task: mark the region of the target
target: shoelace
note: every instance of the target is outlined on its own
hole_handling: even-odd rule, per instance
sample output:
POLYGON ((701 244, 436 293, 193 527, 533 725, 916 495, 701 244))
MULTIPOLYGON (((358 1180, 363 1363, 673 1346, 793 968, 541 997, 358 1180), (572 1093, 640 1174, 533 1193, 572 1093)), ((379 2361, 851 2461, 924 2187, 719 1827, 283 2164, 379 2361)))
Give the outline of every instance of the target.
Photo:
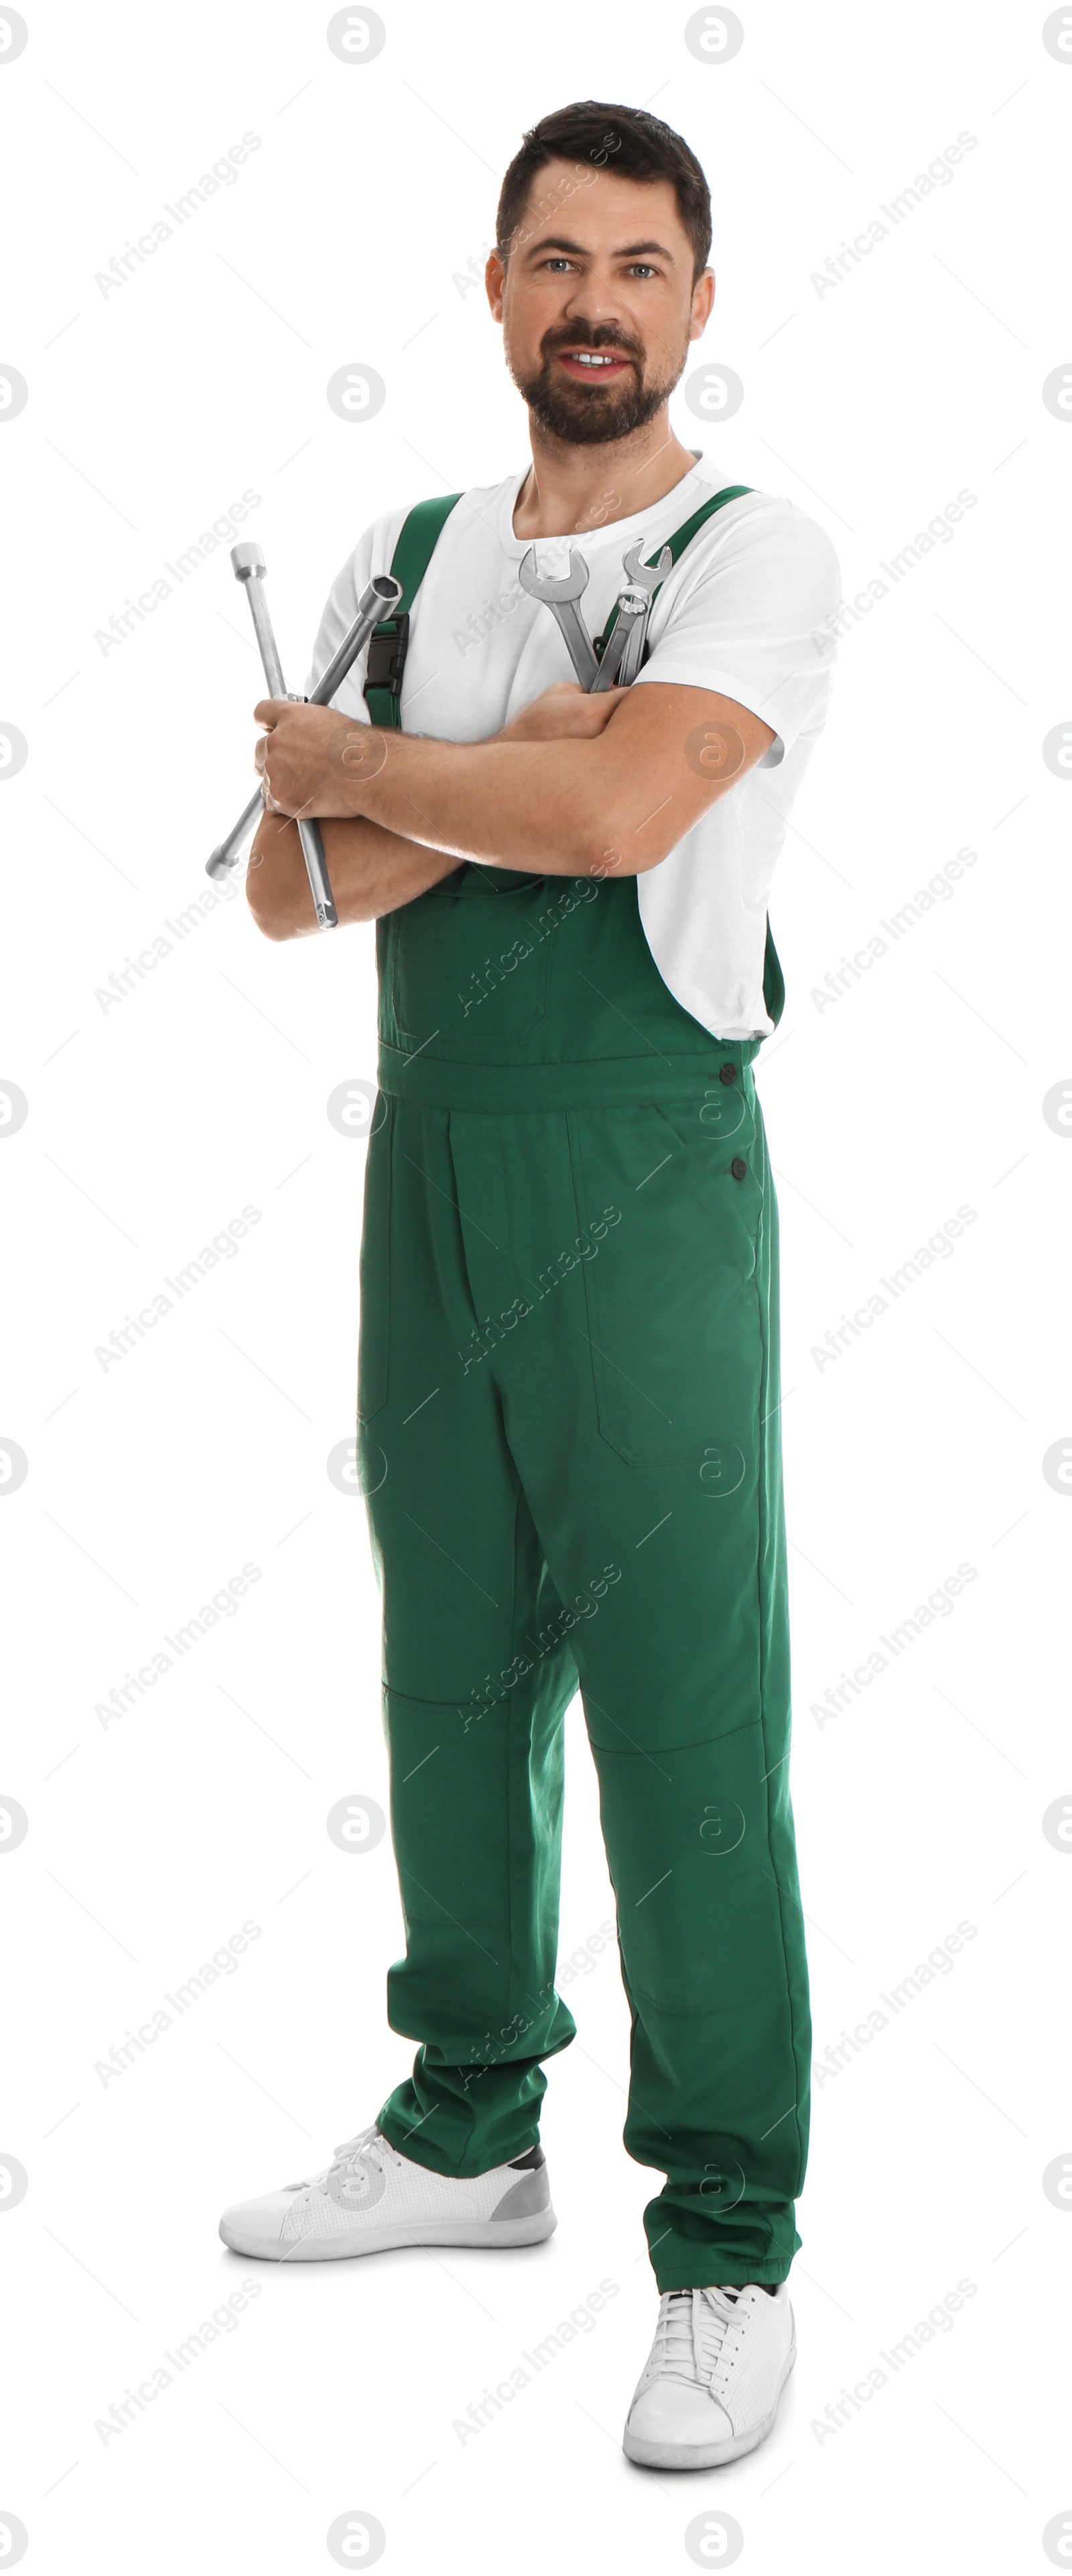
POLYGON ((662 2295, 652 2360, 656 2375, 673 2377, 689 2385, 705 2385, 713 2389, 721 2383, 730 2358, 726 2346, 733 2329, 744 2320, 736 2315, 741 2293, 737 2286, 707 2287, 690 2290, 677 2288, 662 2295))
POLYGON ((347 2197, 352 2187, 355 2198, 360 2177, 357 2169, 363 2160, 371 2161, 383 2172, 388 2156, 399 2166, 402 2160, 373 2122, 363 2131, 334 2148, 332 2165, 322 2174, 305 2182, 302 2187, 303 2196, 307 2197, 313 2190, 327 2193, 331 2178, 336 2177, 347 2197))

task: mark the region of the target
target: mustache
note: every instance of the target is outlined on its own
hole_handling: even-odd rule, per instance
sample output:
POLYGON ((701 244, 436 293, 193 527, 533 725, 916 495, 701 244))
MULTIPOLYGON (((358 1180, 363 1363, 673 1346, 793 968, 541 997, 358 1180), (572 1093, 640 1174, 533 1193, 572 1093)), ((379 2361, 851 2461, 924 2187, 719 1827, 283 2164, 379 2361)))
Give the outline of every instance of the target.
POLYGON ((597 352, 608 347, 642 363, 644 355, 643 349, 631 339, 606 326, 600 326, 594 331, 562 332, 553 337, 549 335, 543 343, 544 356, 548 357, 565 348, 583 348, 597 352))

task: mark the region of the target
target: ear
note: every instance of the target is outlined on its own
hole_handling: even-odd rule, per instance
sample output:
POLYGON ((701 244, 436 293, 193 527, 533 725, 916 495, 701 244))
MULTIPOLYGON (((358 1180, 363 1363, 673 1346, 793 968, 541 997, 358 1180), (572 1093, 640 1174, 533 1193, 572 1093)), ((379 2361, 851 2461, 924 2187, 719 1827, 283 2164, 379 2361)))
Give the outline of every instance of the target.
POLYGON ((506 266, 497 250, 493 250, 488 257, 485 269, 485 283, 492 319, 501 323, 506 277, 506 266))
POLYGON ((702 336, 710 317, 715 297, 715 274, 709 266, 702 271, 693 291, 689 337, 693 341, 702 336))

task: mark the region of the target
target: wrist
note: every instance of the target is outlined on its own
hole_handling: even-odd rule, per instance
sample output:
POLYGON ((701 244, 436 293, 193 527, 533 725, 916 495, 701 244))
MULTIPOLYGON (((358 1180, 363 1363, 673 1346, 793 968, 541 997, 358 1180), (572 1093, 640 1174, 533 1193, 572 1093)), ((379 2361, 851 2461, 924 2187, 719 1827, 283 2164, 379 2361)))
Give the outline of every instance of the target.
POLYGON ((388 734, 374 725, 349 725, 334 747, 332 787, 337 790, 340 798, 340 813, 345 819, 370 815, 370 791, 385 767, 388 755, 388 734))

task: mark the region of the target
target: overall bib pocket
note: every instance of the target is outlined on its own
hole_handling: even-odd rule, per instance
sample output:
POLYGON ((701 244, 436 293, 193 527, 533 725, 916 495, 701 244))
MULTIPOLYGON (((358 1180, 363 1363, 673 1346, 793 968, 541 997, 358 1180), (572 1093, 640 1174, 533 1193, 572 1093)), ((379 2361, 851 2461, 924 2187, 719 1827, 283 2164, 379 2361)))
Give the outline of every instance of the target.
POLYGON ((551 948, 551 908, 561 880, 465 863, 457 873, 389 918, 385 983, 398 1043, 453 1057, 484 1056, 517 1046, 532 1034, 546 1016, 551 948))

